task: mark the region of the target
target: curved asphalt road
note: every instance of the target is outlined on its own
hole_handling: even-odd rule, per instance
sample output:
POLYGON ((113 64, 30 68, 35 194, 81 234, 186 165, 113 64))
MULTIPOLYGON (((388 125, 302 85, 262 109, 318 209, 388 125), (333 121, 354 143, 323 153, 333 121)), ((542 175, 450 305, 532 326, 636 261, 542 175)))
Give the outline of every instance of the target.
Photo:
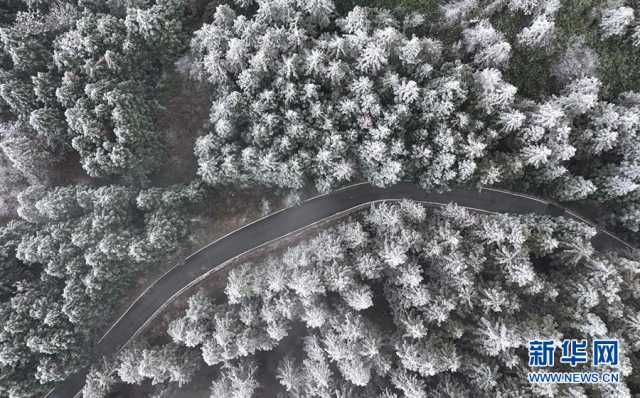
MULTIPOLYGON (((424 202, 430 205, 439 206, 454 202, 475 211, 520 214, 532 213, 554 216, 562 216, 595 226, 592 222, 567 209, 548 201, 525 195, 494 189, 485 188, 480 191, 467 191, 457 190, 441 193, 426 192, 413 184, 405 183, 382 189, 363 183, 354 185, 323 195, 308 200, 301 205, 279 211, 241 228, 215 241, 187 258, 184 263, 173 268, 157 280, 139 296, 129 308, 113 325, 98 342, 95 351, 96 358, 117 352, 132 339, 174 299, 185 290, 221 268, 231 259, 284 236, 341 213, 345 214, 372 202, 388 200, 410 199, 424 202)), ((71 376, 48 393, 46 398, 75 398, 82 389, 87 371, 86 369, 71 376)), ((598 232, 591 243, 598 250, 615 249, 626 251, 633 249, 630 245, 598 227, 598 232)))

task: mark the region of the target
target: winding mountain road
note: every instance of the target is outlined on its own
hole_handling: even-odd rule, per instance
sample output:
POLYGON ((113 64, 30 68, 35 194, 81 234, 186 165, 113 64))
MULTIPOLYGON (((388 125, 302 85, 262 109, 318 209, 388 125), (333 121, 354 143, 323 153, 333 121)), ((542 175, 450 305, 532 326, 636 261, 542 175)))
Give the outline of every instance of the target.
MULTIPOLYGON (((473 211, 520 214, 534 213, 542 215, 562 216, 594 226, 595 224, 570 210, 548 201, 530 196, 495 189, 485 188, 479 191, 469 191, 457 190, 441 193, 426 192, 413 184, 404 183, 383 189, 363 183, 349 186, 339 190, 307 200, 301 205, 288 208, 274 213, 247 225, 215 241, 187 258, 184 262, 171 269, 147 288, 101 338, 94 349, 96 357, 117 352, 144 329, 169 303, 184 291, 225 266, 230 260, 271 242, 332 217, 347 214, 374 202, 407 199, 420 201, 428 205, 439 206, 454 202, 473 211)), ((70 398, 79 396, 88 370, 86 369, 73 375, 50 391, 45 398, 70 398)), ((634 250, 630 245, 599 227, 598 232, 591 242, 597 250, 634 250)))

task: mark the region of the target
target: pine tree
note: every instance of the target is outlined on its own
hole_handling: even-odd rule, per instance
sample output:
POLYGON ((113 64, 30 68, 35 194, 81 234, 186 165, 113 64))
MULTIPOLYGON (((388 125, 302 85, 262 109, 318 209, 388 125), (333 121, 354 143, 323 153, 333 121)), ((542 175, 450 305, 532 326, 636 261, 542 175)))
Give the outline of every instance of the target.
POLYGON ((518 35, 518 42, 525 46, 543 48, 547 47, 553 39, 555 28, 554 20, 549 20, 546 16, 540 15, 534 19, 531 25, 523 29, 518 35))
POLYGON ((510 60, 511 45, 505 39, 503 34, 495 30, 488 20, 482 20, 474 26, 463 31, 463 37, 466 51, 470 53, 475 53, 474 61, 478 66, 487 68, 504 66, 510 60))
POLYGON ((260 386, 255 376, 258 368, 256 364, 252 361, 243 360, 233 364, 229 363, 224 366, 222 372, 221 377, 212 382, 210 398, 223 396, 233 398, 249 398, 253 397, 254 391, 260 386))
POLYGON ((82 393, 83 398, 103 398, 107 396, 117 381, 114 375, 115 372, 113 368, 114 364, 107 362, 109 361, 104 360, 99 367, 94 367, 90 370, 83 388, 82 393))
POLYGON ((620 36, 624 34, 634 19, 634 8, 622 6, 620 7, 612 8, 608 8, 603 11, 600 23, 600 28, 602 32, 602 37, 606 39, 616 36, 620 36))

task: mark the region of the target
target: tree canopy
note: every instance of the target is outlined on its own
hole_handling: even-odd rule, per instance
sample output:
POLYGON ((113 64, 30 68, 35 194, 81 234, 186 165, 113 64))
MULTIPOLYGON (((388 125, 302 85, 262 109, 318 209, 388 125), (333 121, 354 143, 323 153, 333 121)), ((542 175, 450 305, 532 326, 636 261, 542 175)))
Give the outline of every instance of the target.
MULTIPOLYGON (((297 202, 310 190, 324 192, 364 180, 382 188, 406 180, 430 191, 491 186, 549 198, 583 210, 636 245, 640 228, 640 10, 637 0, 477 0, 343 0, 235 0, 231 1, 159 0, 0 0, 0 379, 0 396, 34 397, 87 364, 96 335, 144 271, 160 267, 189 237, 193 220, 203 213, 201 205, 245 187, 274 189, 297 202), (175 172, 172 162, 186 164, 187 173, 175 172)), ((281 342, 297 336, 299 343, 272 373, 285 394, 326 396, 330 385, 339 396, 438 396, 476 389, 488 396, 529 394, 566 395, 624 395, 638 386, 632 371, 638 335, 636 259, 594 251, 588 242, 594 230, 559 218, 469 215, 455 206, 434 214, 413 203, 382 206, 256 267, 242 266, 229 277, 226 303, 214 302, 204 294, 193 297, 187 314, 170 324, 171 345, 137 344, 114 361, 99 361, 89 374, 85 395, 104 396, 116 382, 185 385, 204 365, 221 368, 211 394, 245 397, 266 386, 261 352, 281 356, 281 342), (534 334, 616 336, 633 348, 624 363, 624 381, 616 391, 561 386, 538 392, 521 385, 522 340, 534 334)), ((231 209, 210 229, 225 228, 240 218, 231 209)), ((265 214, 270 208, 269 197, 261 197, 265 214)))
POLYGON ((189 230, 187 212, 203 198, 203 191, 196 185, 138 191, 117 185, 94 188, 79 186, 63 187, 52 190, 34 186, 22 192, 19 197, 20 205, 18 212, 22 220, 12 221, 0 230, 0 254, 2 258, 2 288, 0 296, 0 319, 4 320, 0 333, 0 370, 3 380, 0 386, 1 394, 12 398, 38 396, 54 382, 58 382, 87 365, 96 335, 110 319, 126 288, 131 286, 138 274, 178 248, 184 241, 189 230))
MULTIPOLYGON (((298 189, 310 181, 322 192, 361 178, 383 187, 405 180, 415 181, 426 189, 446 189, 455 185, 503 185, 543 193, 563 201, 591 200, 606 206, 614 212, 611 222, 637 232, 639 154, 634 144, 638 139, 640 98, 634 91, 605 96, 595 69, 574 64, 594 62, 579 40, 570 45, 573 50, 558 60, 557 74, 562 83, 546 97, 535 98, 519 91, 518 82, 510 82, 509 75, 514 50, 544 47, 552 41, 558 7, 549 2, 538 5, 511 1, 511 12, 534 19, 512 42, 486 18, 461 22, 460 40, 454 41, 429 27, 425 17, 414 13, 398 16, 385 10, 356 7, 343 17, 335 14, 332 2, 263 1, 249 17, 225 5, 217 7, 213 22, 196 31, 190 47, 194 58, 193 74, 211 85, 213 100, 210 117, 211 131, 197 141, 195 151, 199 166, 198 173, 207 184, 263 184, 298 189)), ((618 11, 604 11, 601 25, 606 26, 618 11)), ((453 20, 453 4, 445 7, 445 22, 453 20)), ((622 7, 621 18, 629 21, 634 9, 622 7)), ((603 32, 602 40, 611 37, 603 32)))
POLYGON ((563 218, 475 214, 453 204, 439 210, 426 209, 420 203, 406 202, 375 205, 357 216, 262 261, 238 266, 228 275, 223 301, 216 292, 201 291, 190 298, 184 314, 171 322, 167 330, 174 342, 150 349, 135 347, 125 350, 112 366, 124 382, 137 383, 150 378, 154 384, 161 376, 181 385, 203 364, 194 358, 177 373, 166 373, 187 356, 200 354, 206 365, 220 369, 211 386, 211 397, 281 396, 286 397, 331 397, 530 396, 608 396, 631 397, 629 386, 637 386, 637 356, 640 329, 636 318, 640 308, 635 292, 640 276, 637 260, 622 255, 596 252, 590 244, 595 229, 563 218), (526 348, 529 339, 618 338, 623 348, 620 370, 621 384, 566 385, 529 384, 526 348), (182 352, 164 360, 155 369, 160 376, 146 372, 148 358, 162 352, 182 352))

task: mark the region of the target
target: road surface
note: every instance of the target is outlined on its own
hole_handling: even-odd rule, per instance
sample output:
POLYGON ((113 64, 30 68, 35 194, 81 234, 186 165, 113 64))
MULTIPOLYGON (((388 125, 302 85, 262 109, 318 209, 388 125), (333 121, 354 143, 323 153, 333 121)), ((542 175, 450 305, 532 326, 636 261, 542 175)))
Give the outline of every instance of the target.
MULTIPOLYGON (((351 186, 307 200, 303 204, 279 211, 247 225, 213 242, 187 258, 184 263, 174 267, 147 288, 101 338, 95 348, 96 359, 106 354, 114 354, 137 335, 177 296, 212 273, 222 268, 229 260, 273 241, 339 214, 346 214, 372 202, 390 200, 410 199, 421 201, 429 205, 440 206, 453 202, 475 211, 498 213, 524 214, 531 213, 554 216, 562 216, 595 226, 593 222, 581 217, 572 211, 545 200, 525 195, 495 189, 485 188, 480 191, 457 190, 441 193, 426 192, 413 184, 403 183, 387 188, 378 188, 366 183, 351 186)), ((88 370, 86 369, 67 379, 49 392, 46 398, 70 398, 79 396, 88 370)), ((604 230, 600 229, 592 241, 593 246, 599 250, 633 250, 631 246, 604 230)))

